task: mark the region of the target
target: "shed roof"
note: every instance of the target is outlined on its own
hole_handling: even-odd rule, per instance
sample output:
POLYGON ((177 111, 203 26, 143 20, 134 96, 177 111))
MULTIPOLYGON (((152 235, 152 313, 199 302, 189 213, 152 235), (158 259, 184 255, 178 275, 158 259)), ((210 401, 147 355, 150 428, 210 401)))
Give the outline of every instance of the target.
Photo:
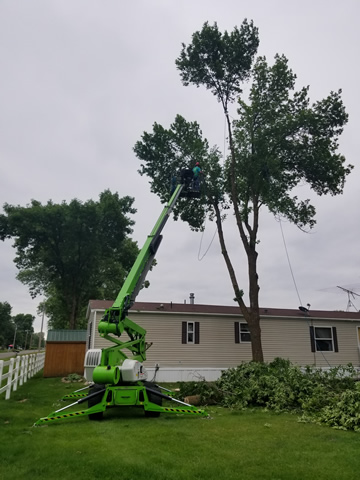
POLYGON ((50 330, 49 332, 48 330, 47 341, 50 342, 65 342, 86 341, 87 331, 88 330, 50 330))

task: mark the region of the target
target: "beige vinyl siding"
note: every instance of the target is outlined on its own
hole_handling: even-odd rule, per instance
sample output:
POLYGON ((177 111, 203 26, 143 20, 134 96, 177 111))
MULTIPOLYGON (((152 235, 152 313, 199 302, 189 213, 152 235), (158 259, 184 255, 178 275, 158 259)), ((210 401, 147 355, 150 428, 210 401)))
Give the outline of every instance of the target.
MULTIPOLYGON (((146 342, 154 342, 147 352, 147 359, 144 366, 153 367, 158 363, 160 367, 185 368, 225 368, 234 367, 245 361, 250 361, 252 357, 251 350, 251 343, 235 343, 234 322, 245 322, 241 315, 223 314, 213 314, 130 311, 128 317, 147 331, 146 342), (182 321, 200 322, 200 344, 182 344, 182 321)), ((360 321, 325 319, 320 320, 302 317, 280 318, 264 316, 261 321, 262 338, 264 357, 265 361, 271 361, 277 357, 287 358, 292 362, 299 365, 331 366, 350 363, 360 365, 357 330, 360 325, 360 321), (312 352, 311 347, 309 325, 336 327, 337 333, 339 352, 312 352)), ((96 311, 96 326, 93 325, 94 339, 93 348, 106 348, 112 346, 111 342, 100 337, 96 328, 104 312, 96 311)), ((125 342, 128 337, 125 333, 120 339, 125 342)), ((88 321, 93 321, 94 316, 92 312, 88 321)))
POLYGON ((350 362, 354 365, 359 365, 360 361, 357 332, 357 327, 360 327, 360 322, 331 321, 327 320, 322 322, 314 320, 313 325, 316 326, 335 326, 337 330, 337 335, 339 352, 336 353, 332 352, 316 352, 316 366, 328 366, 328 362, 331 366, 336 365, 345 365, 350 362))
POLYGON ((166 315, 156 317, 156 322, 153 314, 142 318, 142 325, 147 331, 147 340, 155 343, 149 350, 147 357, 147 366, 153 366, 156 362, 163 366, 174 367, 199 367, 225 368, 237 365, 243 360, 249 360, 251 356, 251 347, 247 344, 235 344, 234 331, 234 317, 219 318, 214 316, 204 315, 183 315, 175 314, 170 316, 166 315), (183 321, 199 322, 200 344, 182 344, 181 326, 183 321))
MULTIPOLYGON (((147 331, 146 342, 154 342, 147 352, 147 358, 145 365, 149 367, 159 364, 165 367, 203 367, 226 368, 238 365, 242 361, 249 361, 251 357, 251 343, 235 344, 234 329, 234 321, 239 321, 240 317, 231 315, 222 317, 211 315, 172 314, 162 313, 130 312, 129 318, 147 331), (182 344, 182 321, 200 322, 200 344, 182 344)), ((94 348, 105 348, 111 346, 110 342, 99 337, 97 332, 95 341, 94 348)), ((96 330, 101 317, 98 312, 96 330)), ((122 335, 121 340, 126 340, 122 335)))
POLYGON ((292 319, 266 319, 261 322, 262 334, 262 339, 265 361, 270 361, 277 356, 291 360, 292 363, 300 365, 314 365, 323 367, 339 365, 344 365, 348 363, 359 365, 360 361, 358 344, 357 339, 357 328, 360 323, 346 320, 337 320, 329 319, 323 320, 311 319, 307 320, 301 319, 296 320, 292 319), (339 352, 312 352, 310 340, 310 326, 329 327, 336 327, 339 352))
POLYGON ((294 364, 303 365, 311 364, 315 361, 311 348, 309 327, 307 323, 303 320, 268 318, 261 320, 262 341, 264 356, 264 360, 268 362, 277 357, 288 359, 294 364))

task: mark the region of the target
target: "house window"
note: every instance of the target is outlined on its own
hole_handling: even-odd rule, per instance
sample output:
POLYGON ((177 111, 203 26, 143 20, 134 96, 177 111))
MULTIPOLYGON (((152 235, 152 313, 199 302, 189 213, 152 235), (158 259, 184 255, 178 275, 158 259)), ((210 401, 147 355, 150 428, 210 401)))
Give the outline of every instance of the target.
POLYGON ((247 323, 241 323, 239 324, 240 328, 240 342, 242 343, 246 343, 251 342, 251 340, 249 328, 247 323))
POLYGON ((246 322, 234 322, 235 343, 251 343, 251 337, 248 325, 246 322))
POLYGON ((337 334, 336 327, 323 327, 311 326, 310 328, 311 350, 314 352, 338 352, 338 347, 337 334))
POLYGON ((333 342, 332 329, 329 327, 314 327, 315 341, 316 352, 317 351, 332 351, 334 350, 333 346, 333 342))
POLYGON ((194 322, 187 322, 187 343, 194 343, 194 322))
POLYGON ((182 322, 182 343, 185 344, 199 344, 199 322, 182 322))

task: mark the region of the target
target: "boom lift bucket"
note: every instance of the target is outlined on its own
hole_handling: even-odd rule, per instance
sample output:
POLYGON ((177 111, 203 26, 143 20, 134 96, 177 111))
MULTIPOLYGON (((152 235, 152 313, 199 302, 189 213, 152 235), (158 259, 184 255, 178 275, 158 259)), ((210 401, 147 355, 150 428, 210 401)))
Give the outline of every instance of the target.
POLYGON ((182 169, 179 175, 173 175, 171 183, 171 194, 173 194, 178 183, 182 183, 183 187, 179 196, 189 198, 200 198, 201 192, 202 179, 200 176, 194 179, 194 172, 190 169, 182 169))

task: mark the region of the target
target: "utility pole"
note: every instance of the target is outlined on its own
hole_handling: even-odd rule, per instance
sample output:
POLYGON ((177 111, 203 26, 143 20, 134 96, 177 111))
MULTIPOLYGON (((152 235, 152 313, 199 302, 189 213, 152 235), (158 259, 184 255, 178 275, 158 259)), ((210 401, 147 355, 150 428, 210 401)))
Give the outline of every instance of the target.
POLYGON ((44 311, 42 315, 41 331, 39 336, 38 351, 40 352, 42 337, 43 328, 44 318, 44 311))
POLYGON ((30 330, 26 330, 26 334, 25 341, 24 350, 26 350, 27 338, 29 331, 30 330))
POLYGON ((14 334, 13 345, 12 349, 14 350, 15 348, 15 344, 17 329, 17 325, 15 325, 15 330, 14 334))

